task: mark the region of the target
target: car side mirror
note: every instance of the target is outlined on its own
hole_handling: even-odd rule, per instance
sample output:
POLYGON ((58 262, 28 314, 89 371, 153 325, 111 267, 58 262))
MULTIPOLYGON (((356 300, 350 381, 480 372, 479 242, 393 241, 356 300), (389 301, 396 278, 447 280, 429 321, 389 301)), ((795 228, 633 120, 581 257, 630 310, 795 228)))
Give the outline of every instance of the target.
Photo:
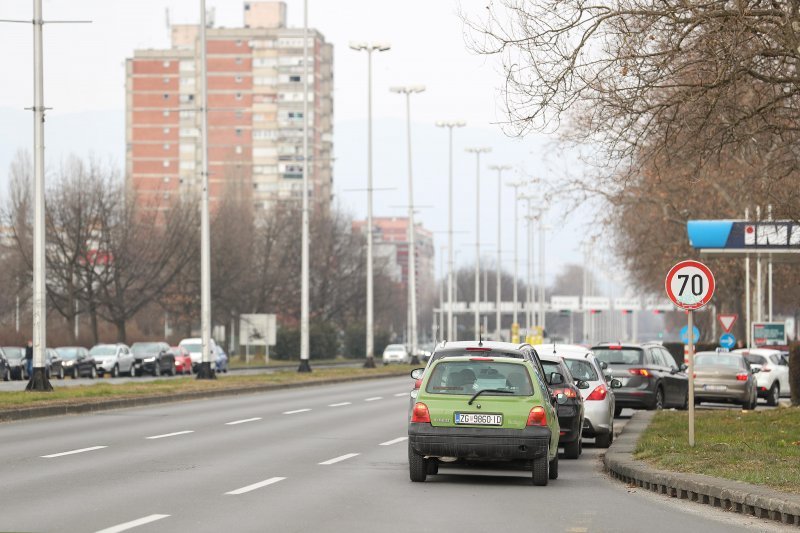
POLYGON ((421 379, 424 373, 425 368, 419 368, 412 370, 410 374, 412 379, 416 380, 421 379))
POLYGON ((754 367, 750 369, 752 374, 756 374, 760 372, 762 368, 754 367))
POLYGON ((579 389, 584 390, 589 388, 590 384, 586 381, 581 380, 577 380, 576 383, 576 387, 579 389))
POLYGON ((686 371, 688 368, 688 366, 684 363, 682 363, 679 368, 681 372, 682 371, 686 371))
POLYGON ((608 368, 608 363, 604 361, 600 360, 600 362, 599 360, 600 368, 604 370, 608 368))
POLYGON ((609 385, 611 389, 617 389, 622 387, 622 383, 620 380, 616 379, 611 379, 609 385))
POLYGON ((557 372, 551 372, 549 375, 549 380, 548 380, 550 385, 557 385, 562 384, 565 382, 564 378, 562 374, 557 372))

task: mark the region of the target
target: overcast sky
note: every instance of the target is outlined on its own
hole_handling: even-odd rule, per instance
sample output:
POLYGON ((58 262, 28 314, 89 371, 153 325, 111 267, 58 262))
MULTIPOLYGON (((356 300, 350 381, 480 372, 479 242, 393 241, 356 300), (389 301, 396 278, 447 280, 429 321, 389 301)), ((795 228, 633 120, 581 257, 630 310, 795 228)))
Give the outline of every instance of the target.
MULTIPOLYGON (((457 246, 459 263, 470 263, 474 256, 476 199, 474 157, 464 152, 466 146, 490 146, 494 151, 483 158, 480 212, 482 241, 491 247, 482 252, 494 258, 497 239, 497 180, 486 168, 492 164, 510 164, 516 168, 506 176, 509 182, 521 168, 528 174, 554 180, 578 164, 553 150, 553 138, 534 135, 521 139, 505 137, 498 124, 504 117, 497 94, 504 78, 497 59, 476 56, 466 48, 459 9, 480 14, 486 2, 443 0, 309 0, 309 23, 334 44, 334 116, 335 188, 339 204, 359 217, 365 214, 365 193, 350 191, 366 185, 366 55, 349 50, 349 41, 388 41, 393 49, 374 56, 375 186, 393 189, 375 196, 375 215, 404 216, 406 212, 395 206, 407 204, 407 173, 403 98, 388 91, 389 86, 401 84, 425 84, 427 91, 412 98, 415 200, 424 206, 419 216, 428 229, 438 232, 446 229, 447 138, 445 131, 432 126, 437 119, 463 119, 469 125, 456 133, 455 153, 457 246)), ((49 167, 67 153, 94 153, 124 164, 124 59, 140 48, 164 48, 170 44, 165 15, 168 7, 172 23, 192 23, 198 21, 198 0, 44 0, 45 20, 91 20, 92 24, 53 24, 45 26, 45 102, 49 108, 47 155, 49 167)), ((4 72, 0 92, 0 175, 4 175, 14 149, 31 147, 30 113, 22 110, 32 103, 32 32, 30 24, 3 24, 0 33, 0 72, 4 72)), ((554 228, 547 240, 549 278, 566 262, 581 262, 580 243, 589 217, 580 213, 564 215, 562 207, 554 206, 548 224, 554 228)), ((243 0, 207 0, 207 7, 215 9, 215 26, 235 27, 243 25, 243 0)), ((504 188, 501 212, 505 269, 511 270, 513 210, 511 188, 504 188)), ((31 19, 31 0, 1 0, 0 19, 31 19)), ((288 0, 289 26, 302 26, 302 0, 288 0)), ((437 255, 446 241, 445 234, 436 233, 437 255)))

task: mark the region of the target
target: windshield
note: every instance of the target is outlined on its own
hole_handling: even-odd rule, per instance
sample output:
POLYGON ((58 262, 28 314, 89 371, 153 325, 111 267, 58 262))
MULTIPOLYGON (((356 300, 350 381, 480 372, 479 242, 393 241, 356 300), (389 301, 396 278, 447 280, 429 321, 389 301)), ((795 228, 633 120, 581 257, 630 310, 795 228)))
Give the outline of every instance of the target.
POLYGON ((116 347, 112 345, 100 345, 92 348, 89 353, 93 356, 112 356, 116 354, 116 347))
POLYGON ((390 344, 392 345, 388 345, 385 349, 385 351, 405 351, 405 349, 404 345, 396 344, 390 344))
POLYGON ((481 390, 492 389, 504 391, 500 393, 487 392, 483 395, 524 396, 531 396, 533 392, 529 374, 523 365, 518 364, 488 361, 445 361, 438 364, 433 371, 426 387, 427 393, 440 394, 471 395, 481 390))
POLYGON ((77 359, 79 351, 78 348, 65 347, 61 348, 57 348, 56 351, 61 358, 67 360, 77 359))
POLYGON ((640 365, 643 361, 643 350, 638 348, 615 349, 603 347, 597 347, 592 350, 595 356, 600 360, 605 362, 610 365, 640 365))
POLYGON ((202 345, 200 344, 186 344, 182 346, 187 349, 190 353, 200 353, 202 350, 202 345))
POLYGON ((24 349, 17 347, 3 347, 3 350, 8 358, 20 358, 24 356, 24 349))
POLYGON ((135 355, 141 355, 160 351, 159 343, 134 343, 131 347, 131 349, 135 355))
POLYGON ((574 378, 583 381, 598 381, 599 379, 593 365, 589 361, 583 360, 576 360, 565 358, 564 361, 574 378))
POLYGON ((741 356, 721 353, 711 353, 699 353, 695 356, 694 367, 711 366, 726 366, 740 369, 742 361, 741 356))

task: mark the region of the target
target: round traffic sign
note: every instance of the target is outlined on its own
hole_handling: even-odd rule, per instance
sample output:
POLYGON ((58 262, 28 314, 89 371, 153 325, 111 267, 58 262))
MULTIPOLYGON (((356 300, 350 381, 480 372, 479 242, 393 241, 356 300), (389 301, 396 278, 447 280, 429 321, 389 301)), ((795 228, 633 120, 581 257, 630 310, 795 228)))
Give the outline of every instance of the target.
POLYGON ((710 269, 702 263, 692 260, 686 260, 678 263, 670 269, 665 281, 665 288, 668 296, 675 305, 686 310, 693 310, 701 308, 707 304, 713 295, 715 287, 714 277, 710 269))
POLYGON ((719 343, 722 348, 733 349, 735 345, 736 341, 735 336, 730 333, 723 333, 720 337, 719 343))

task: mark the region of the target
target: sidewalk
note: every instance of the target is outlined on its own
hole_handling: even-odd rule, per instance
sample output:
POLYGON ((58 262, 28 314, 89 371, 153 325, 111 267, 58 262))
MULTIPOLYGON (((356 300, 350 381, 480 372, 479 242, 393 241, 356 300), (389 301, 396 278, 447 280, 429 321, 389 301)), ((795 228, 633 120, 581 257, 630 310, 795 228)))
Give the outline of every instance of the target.
POLYGON ((656 411, 637 411, 606 453, 603 460, 606 470, 614 477, 622 481, 656 492, 679 498, 719 507, 731 511, 776 520, 786 524, 800 526, 800 496, 779 492, 766 487, 698 474, 679 473, 653 468, 646 463, 632 458, 639 438, 649 425, 656 411))

